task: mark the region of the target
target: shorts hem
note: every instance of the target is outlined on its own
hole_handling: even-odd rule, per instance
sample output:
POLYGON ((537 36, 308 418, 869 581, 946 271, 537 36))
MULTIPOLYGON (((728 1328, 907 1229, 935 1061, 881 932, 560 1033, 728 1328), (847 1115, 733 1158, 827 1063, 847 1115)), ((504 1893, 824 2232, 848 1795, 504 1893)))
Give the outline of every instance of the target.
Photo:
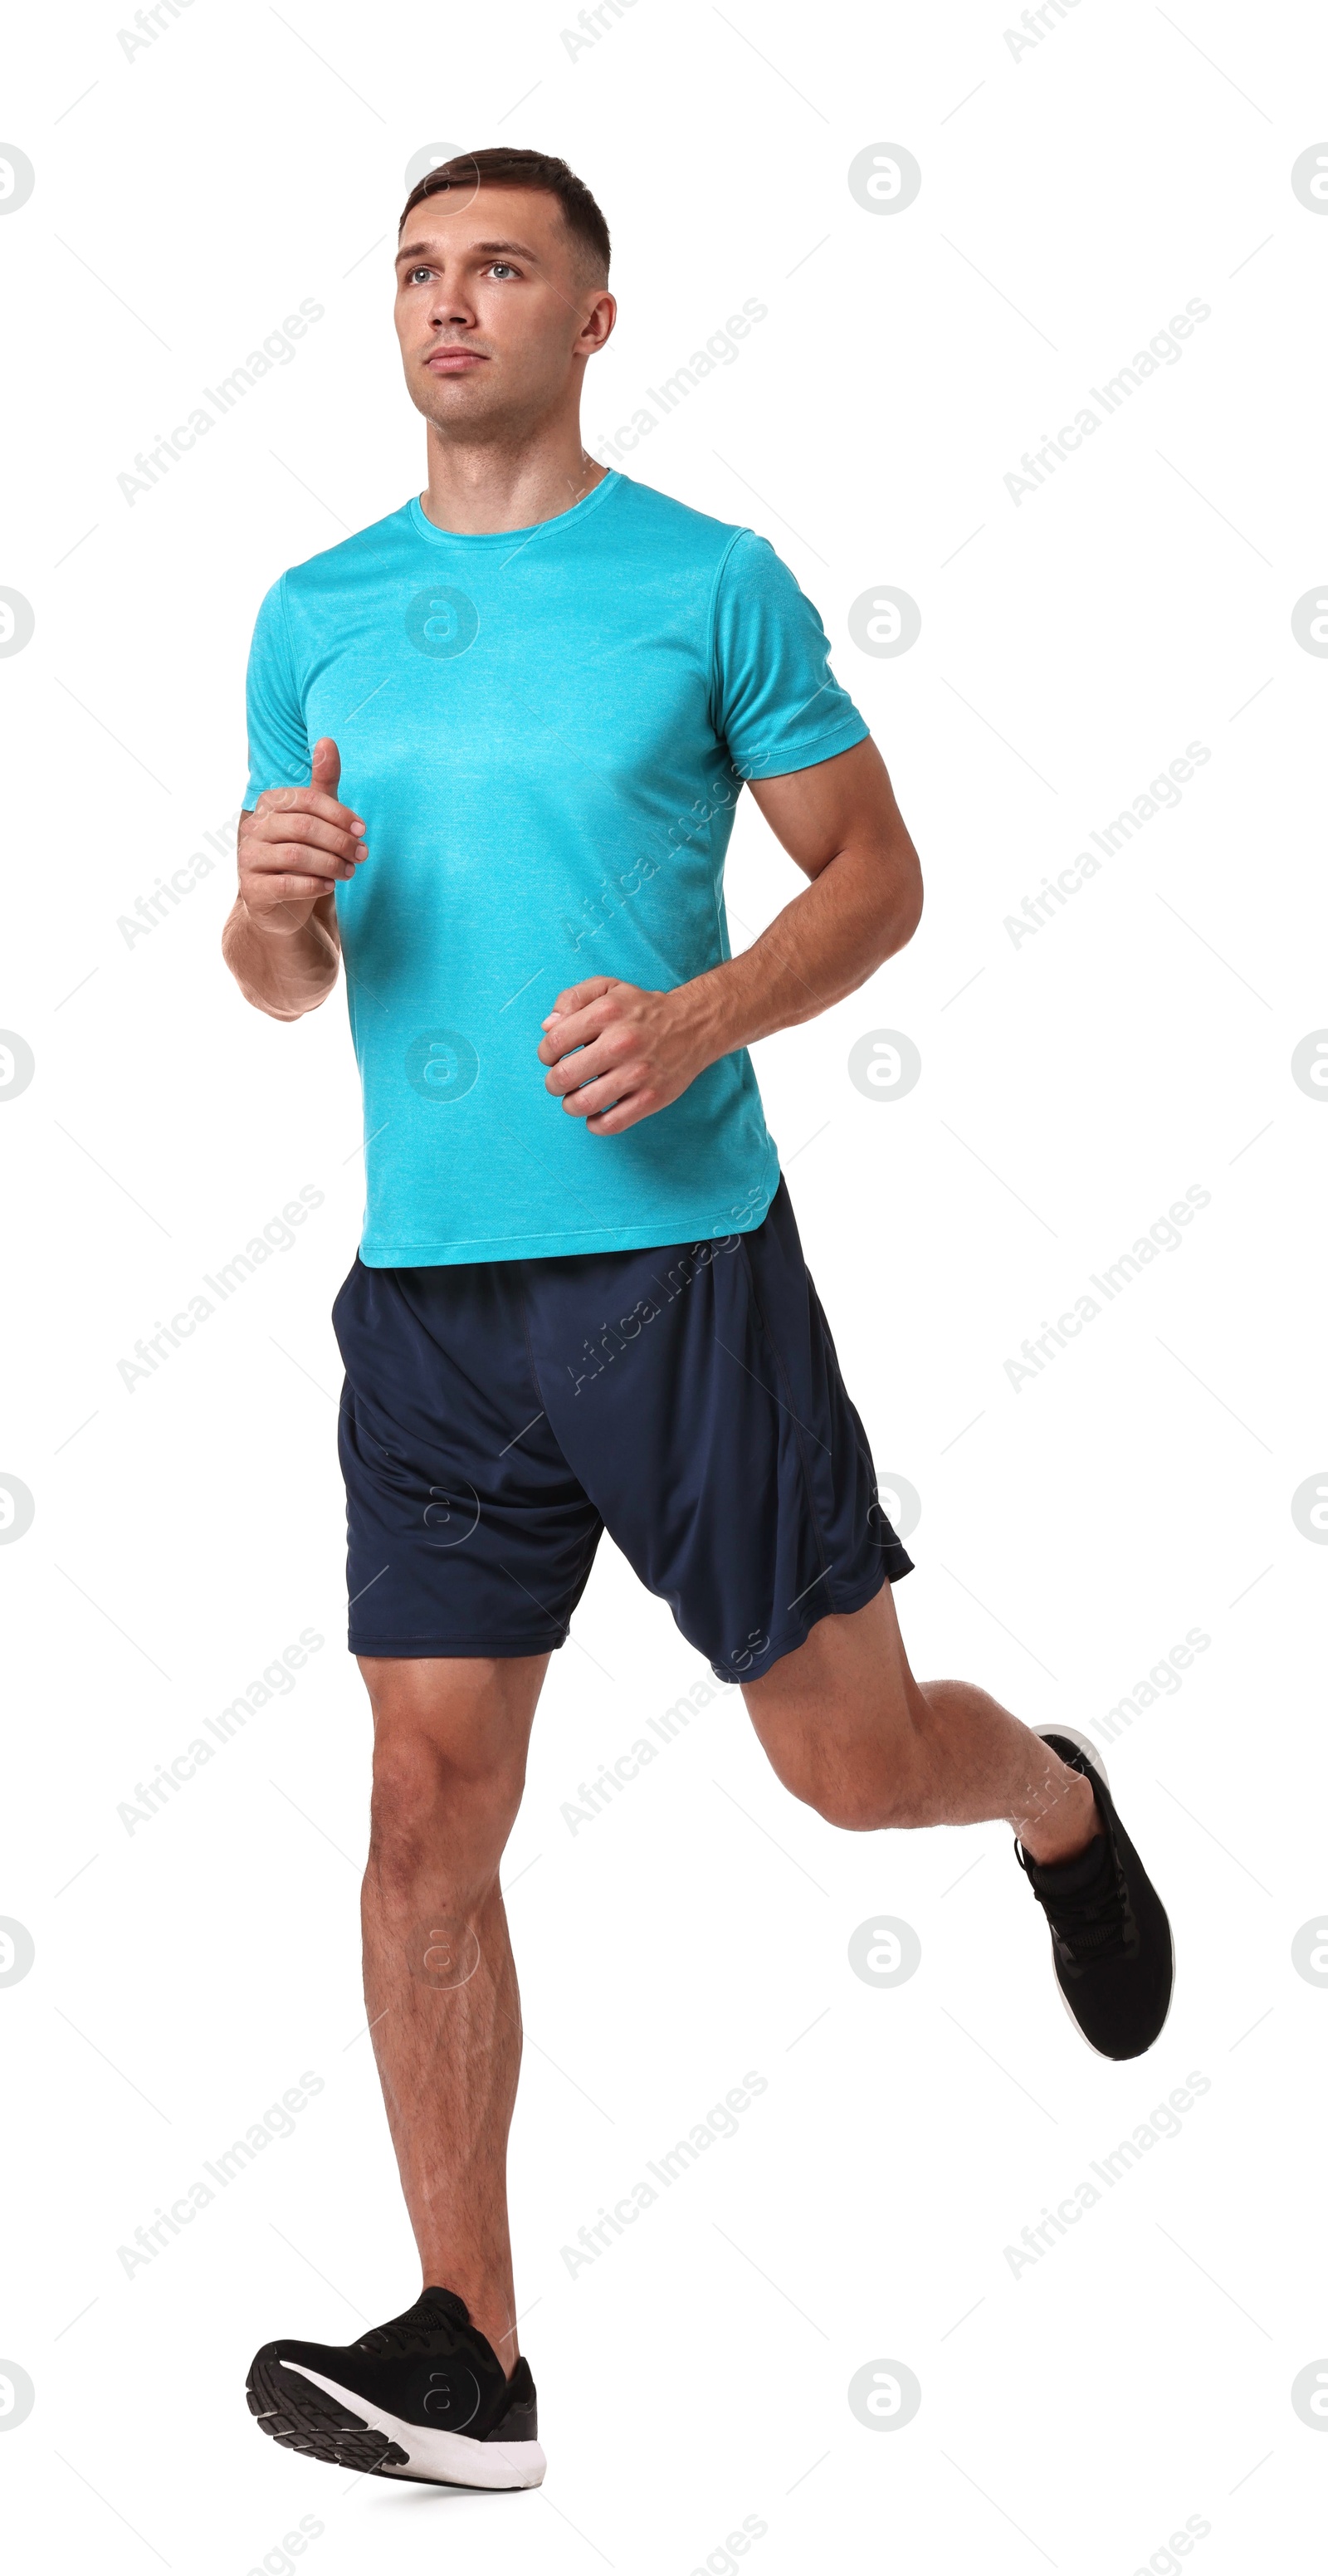
POLYGON ((354 1655, 386 1659, 455 1659, 472 1658, 513 1659, 553 1652, 565 1644, 569 1631, 565 1629, 528 1639, 514 1636, 510 1630, 501 1636, 462 1638, 448 1637, 368 1638, 352 1633, 347 1638, 347 1650, 354 1655))
POLYGON ((882 1553, 881 1564, 868 1579, 850 1588, 836 1587, 835 1595, 817 1608, 808 1610, 798 1624, 771 1642, 742 1672, 724 1668, 712 1660, 711 1667, 718 1677, 739 1685, 754 1682, 764 1677, 775 1664, 807 1642, 812 1631, 826 1616, 849 1615, 866 1606, 888 1583, 892 1585, 914 1569, 914 1562, 899 1542, 882 1553))
MULTIPOLYGON (((868 1579, 849 1588, 836 1587, 834 1597, 807 1614, 763 1650, 739 1673, 708 1659, 718 1677, 734 1685, 761 1679, 774 1665, 806 1642, 815 1626, 829 1615, 850 1615, 866 1605, 888 1583, 893 1584, 914 1570, 914 1562, 899 1541, 883 1552, 880 1564, 868 1579)), ((488 1658, 506 1660, 558 1651, 568 1640, 568 1627, 531 1638, 514 1637, 511 1632, 465 1638, 417 1637, 389 1639, 351 1634, 347 1641, 349 1653, 387 1660, 488 1658)))

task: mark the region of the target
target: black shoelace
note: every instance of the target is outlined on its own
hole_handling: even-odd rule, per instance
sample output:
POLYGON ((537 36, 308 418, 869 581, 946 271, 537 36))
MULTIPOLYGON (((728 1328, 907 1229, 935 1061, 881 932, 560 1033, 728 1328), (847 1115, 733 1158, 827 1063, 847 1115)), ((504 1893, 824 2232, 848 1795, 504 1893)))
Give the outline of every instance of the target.
POLYGON ((1031 1864, 1020 1848, 1019 1856, 1056 1939, 1076 1965, 1096 1965, 1105 1960, 1132 1955, 1139 1939, 1123 1870, 1110 1832, 1106 1835, 1107 1859, 1101 1874, 1085 1889, 1072 1892, 1052 1891, 1039 1886, 1031 1864))
POLYGON ((441 2332, 455 2337, 465 2318, 461 2303, 432 2298, 425 2294, 412 2308, 358 2339, 358 2348, 380 2358, 431 2350, 435 2339, 441 2332))

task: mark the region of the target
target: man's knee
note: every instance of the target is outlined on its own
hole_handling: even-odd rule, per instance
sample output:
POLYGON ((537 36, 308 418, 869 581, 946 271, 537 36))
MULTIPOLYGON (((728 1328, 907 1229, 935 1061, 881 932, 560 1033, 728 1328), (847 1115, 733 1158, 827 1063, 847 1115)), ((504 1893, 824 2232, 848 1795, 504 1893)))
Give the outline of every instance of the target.
POLYGON ((815 1723, 789 1731, 760 1729, 765 1749, 779 1778, 792 1794, 837 1828, 858 1833, 917 1823, 925 1758, 921 1737, 907 1702, 875 1710, 870 1723, 845 1728, 815 1723))
POLYGON ((546 1659, 359 1658, 375 1715, 370 1865, 382 1879, 408 1887, 424 1876, 482 1884, 493 1876, 522 1798, 530 1726, 546 1659))
POLYGON ((906 1826, 914 1822, 913 1803, 907 1780, 897 1768, 883 1772, 873 1764, 870 1770, 813 1771, 799 1784, 787 1782, 795 1794, 827 1822, 841 1830, 863 1832, 906 1826))
POLYGON ((482 1882, 495 1872, 519 1807, 524 1781, 524 1766, 509 1750, 441 1743, 434 1734, 417 1728, 380 1728, 375 1749, 371 1803, 370 1866, 383 1884, 407 1892, 423 1878, 449 1878, 461 1883, 482 1882))

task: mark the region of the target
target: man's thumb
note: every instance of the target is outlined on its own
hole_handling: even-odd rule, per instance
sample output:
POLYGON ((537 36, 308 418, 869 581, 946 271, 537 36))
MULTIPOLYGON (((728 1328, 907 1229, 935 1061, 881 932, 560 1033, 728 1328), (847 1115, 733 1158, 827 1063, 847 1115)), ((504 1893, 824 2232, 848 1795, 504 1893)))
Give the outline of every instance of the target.
POLYGON ((311 782, 316 789, 333 796, 337 793, 340 777, 340 756, 335 740, 322 736, 313 747, 311 782))

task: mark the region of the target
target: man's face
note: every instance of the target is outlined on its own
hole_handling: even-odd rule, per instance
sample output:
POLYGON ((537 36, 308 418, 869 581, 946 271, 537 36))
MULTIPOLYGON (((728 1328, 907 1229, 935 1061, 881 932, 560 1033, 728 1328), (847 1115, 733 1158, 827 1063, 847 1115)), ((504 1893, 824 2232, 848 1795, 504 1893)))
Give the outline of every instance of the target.
POLYGON ((395 318, 408 390, 417 408, 446 436, 500 435, 553 411, 612 329, 616 306, 606 288, 588 279, 582 247, 566 230, 557 198, 540 192, 483 185, 470 196, 440 192, 422 201, 407 217, 396 262, 395 318))

